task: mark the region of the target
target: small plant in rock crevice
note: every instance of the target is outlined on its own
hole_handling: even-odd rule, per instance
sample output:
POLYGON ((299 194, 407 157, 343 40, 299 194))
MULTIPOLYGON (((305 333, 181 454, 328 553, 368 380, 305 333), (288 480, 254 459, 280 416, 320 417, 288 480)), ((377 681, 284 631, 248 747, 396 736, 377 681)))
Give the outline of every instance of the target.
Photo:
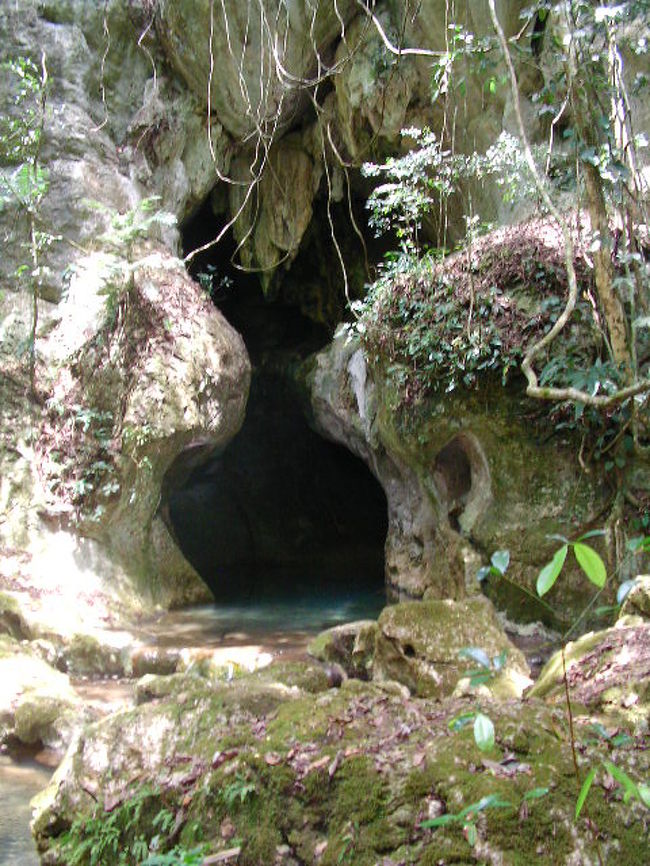
POLYGON ((473 688, 487 683, 491 681, 503 671, 507 660, 507 650, 503 650, 497 655, 491 658, 481 647, 464 647, 459 652, 459 657, 473 661, 478 667, 465 673, 464 677, 469 679, 469 685, 473 688))

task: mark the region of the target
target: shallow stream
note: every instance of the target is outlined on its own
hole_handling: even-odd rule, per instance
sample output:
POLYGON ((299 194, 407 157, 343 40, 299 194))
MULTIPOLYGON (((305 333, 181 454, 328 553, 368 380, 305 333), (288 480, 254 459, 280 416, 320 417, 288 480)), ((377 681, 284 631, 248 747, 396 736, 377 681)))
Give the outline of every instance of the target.
POLYGON ((47 785, 52 771, 30 759, 14 760, 0 754, 0 865, 5 866, 38 866, 39 862, 29 828, 31 816, 30 800, 47 785))

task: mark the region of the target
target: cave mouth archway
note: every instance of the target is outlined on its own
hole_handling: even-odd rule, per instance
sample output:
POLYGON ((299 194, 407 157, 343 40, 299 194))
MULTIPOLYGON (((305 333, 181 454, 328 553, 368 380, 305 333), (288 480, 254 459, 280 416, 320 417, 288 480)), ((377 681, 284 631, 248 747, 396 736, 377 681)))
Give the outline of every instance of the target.
MULTIPOLYGON (((239 602, 321 596, 324 600, 351 595, 377 599, 369 615, 375 615, 385 600, 384 548, 388 523, 386 498, 383 489, 364 463, 348 450, 321 437, 309 426, 304 363, 308 356, 326 344, 330 335, 325 327, 305 317, 297 307, 280 300, 266 301, 256 278, 234 274, 227 290, 214 298, 217 305, 246 342, 253 369, 244 425, 227 447, 193 469, 182 483, 174 482, 175 468, 170 468, 167 501, 170 527, 182 552, 209 587, 218 602, 239 602)), ((224 274, 223 253, 213 266, 224 274)))
POLYGON ((321 438, 308 427, 293 385, 281 372, 263 369, 254 372, 246 417, 241 431, 225 449, 192 472, 187 481, 169 496, 170 519, 180 548, 220 602, 262 598, 316 595, 328 597, 348 592, 384 591, 384 546, 387 528, 387 506, 383 490, 362 462, 345 449, 321 438))

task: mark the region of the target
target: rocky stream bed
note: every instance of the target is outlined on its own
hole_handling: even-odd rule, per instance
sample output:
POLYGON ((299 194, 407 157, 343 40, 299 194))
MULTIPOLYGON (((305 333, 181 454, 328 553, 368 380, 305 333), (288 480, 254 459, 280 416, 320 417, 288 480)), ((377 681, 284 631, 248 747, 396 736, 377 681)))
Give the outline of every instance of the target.
MULTIPOLYGON (((568 716, 560 655, 553 656, 531 690, 527 658, 508 637, 488 600, 409 602, 386 607, 377 618, 338 625, 312 639, 314 619, 279 642, 252 629, 225 637, 217 616, 204 608, 177 616, 176 646, 164 641, 131 651, 129 679, 124 668, 108 689, 95 679, 80 680, 51 668, 43 658, 47 642, 2 638, 3 681, 20 668, 22 686, 2 708, 3 740, 8 747, 45 748, 50 757, 69 747, 48 788, 35 799, 34 833, 42 864, 131 863, 176 850, 161 862, 181 863, 191 850, 204 864, 295 864, 598 863, 638 863, 639 840, 647 837, 648 811, 640 801, 622 802, 623 789, 601 763, 608 760, 638 782, 648 777, 649 627, 642 614, 647 602, 639 587, 616 626, 568 645, 565 654, 572 715, 568 716), (481 647, 492 660, 506 650, 504 669, 474 687, 465 675, 472 664, 458 653, 466 646, 481 647), (579 786, 572 754, 572 735, 581 777, 593 766, 601 767, 580 819, 573 818, 579 786), (494 745, 482 752, 472 733, 477 712, 494 723, 494 745), (448 815, 445 826, 428 830, 422 822, 448 815)), ((529 627, 513 638, 537 665, 551 647, 552 634, 529 627)))

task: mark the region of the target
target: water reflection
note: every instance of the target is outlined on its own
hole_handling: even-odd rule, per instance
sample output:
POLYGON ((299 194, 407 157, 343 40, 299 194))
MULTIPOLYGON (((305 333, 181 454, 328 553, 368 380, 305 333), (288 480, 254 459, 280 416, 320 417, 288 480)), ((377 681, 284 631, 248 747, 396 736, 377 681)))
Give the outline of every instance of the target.
POLYGON ((284 655, 289 651, 304 650, 310 638, 325 628, 360 619, 376 618, 386 603, 385 590, 373 588, 332 588, 320 591, 317 586, 295 585, 289 593, 256 593, 255 597, 240 601, 190 608, 165 614, 144 629, 149 640, 159 646, 210 647, 241 646, 254 643, 273 655, 284 655))
POLYGON ((30 799, 47 785, 52 771, 38 765, 31 761, 14 761, 5 756, 0 755, 0 863, 4 866, 38 866, 39 861, 29 828, 31 817, 30 799))

